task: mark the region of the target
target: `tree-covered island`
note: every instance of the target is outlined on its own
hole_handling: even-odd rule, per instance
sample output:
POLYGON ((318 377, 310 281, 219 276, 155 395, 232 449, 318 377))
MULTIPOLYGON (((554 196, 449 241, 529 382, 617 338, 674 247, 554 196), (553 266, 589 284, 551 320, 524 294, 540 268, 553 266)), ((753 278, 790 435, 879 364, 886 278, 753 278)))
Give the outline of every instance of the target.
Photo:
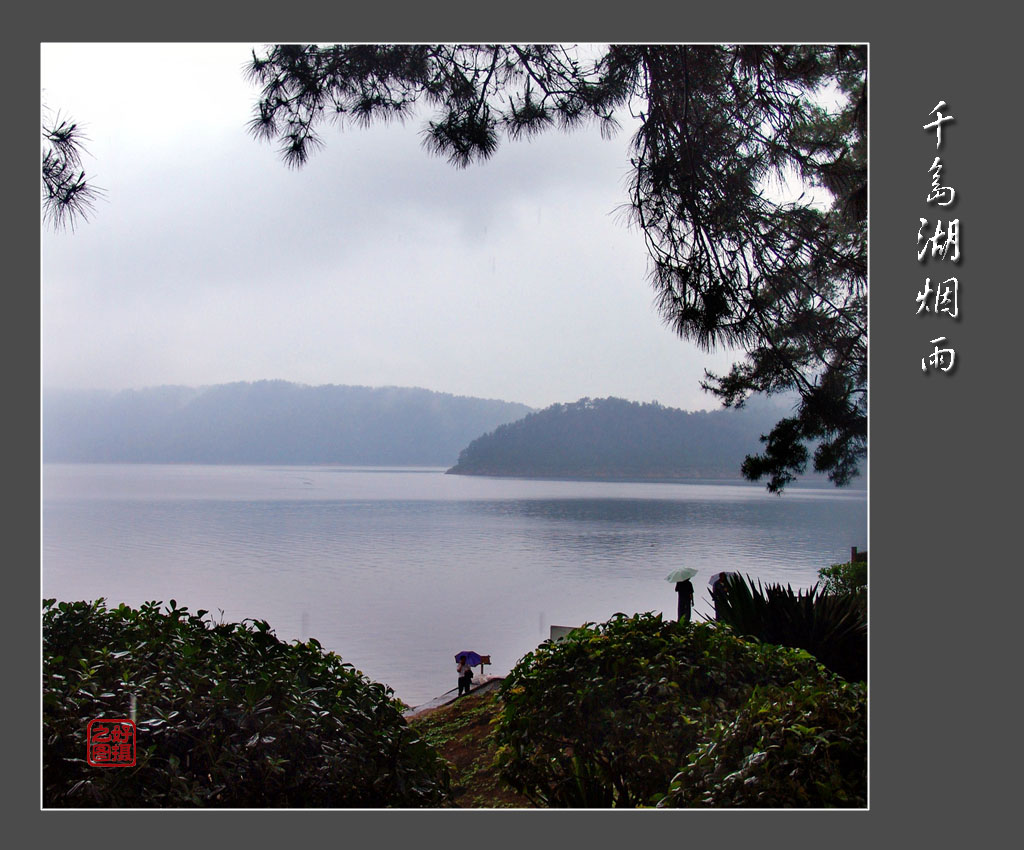
POLYGON ((744 409, 688 412, 654 403, 639 403, 616 398, 594 399, 584 398, 570 404, 556 404, 511 423, 504 424, 473 441, 461 452, 457 464, 447 471, 451 474, 581 479, 660 480, 711 478, 738 478, 741 462, 762 434, 769 432, 779 415, 778 407, 765 403, 747 405, 744 409))

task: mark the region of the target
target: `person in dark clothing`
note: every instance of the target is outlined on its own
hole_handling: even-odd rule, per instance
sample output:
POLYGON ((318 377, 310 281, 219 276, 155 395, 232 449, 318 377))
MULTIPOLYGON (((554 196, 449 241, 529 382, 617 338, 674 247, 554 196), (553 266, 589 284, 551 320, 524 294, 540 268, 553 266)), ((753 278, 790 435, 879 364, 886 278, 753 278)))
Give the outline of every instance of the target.
POLYGON ((468 660, 465 655, 457 657, 458 687, 458 692, 457 697, 469 694, 473 675, 473 668, 469 665, 468 660))
POLYGON ((690 623, 691 612, 694 596, 694 590, 691 582, 688 578, 687 580, 676 582, 675 588, 678 595, 678 622, 690 623))
POLYGON ((711 594, 714 604, 716 621, 721 619, 721 613, 724 608, 725 601, 726 578, 725 574, 719 574, 711 586, 711 594))

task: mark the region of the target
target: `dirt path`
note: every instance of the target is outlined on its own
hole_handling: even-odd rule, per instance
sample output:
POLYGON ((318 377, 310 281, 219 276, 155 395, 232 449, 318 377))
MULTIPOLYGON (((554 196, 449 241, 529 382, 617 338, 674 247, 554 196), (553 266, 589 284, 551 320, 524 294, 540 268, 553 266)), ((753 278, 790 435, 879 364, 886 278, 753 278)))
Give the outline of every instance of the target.
POLYGON ((497 717, 501 706, 496 691, 499 682, 493 682, 479 688, 468 695, 446 704, 416 712, 410 721, 450 764, 455 806, 465 808, 534 808, 528 799, 509 788, 493 765, 495 751, 492 720, 497 717))

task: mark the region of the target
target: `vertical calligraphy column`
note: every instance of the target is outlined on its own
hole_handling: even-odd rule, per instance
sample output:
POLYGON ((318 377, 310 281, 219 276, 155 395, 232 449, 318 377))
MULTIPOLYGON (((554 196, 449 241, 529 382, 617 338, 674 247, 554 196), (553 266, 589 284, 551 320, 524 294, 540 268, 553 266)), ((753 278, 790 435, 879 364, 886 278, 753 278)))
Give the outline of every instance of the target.
MULTIPOLYGON (((929 219, 921 217, 917 234, 918 262, 925 263, 929 261, 956 263, 960 262, 960 218, 946 220, 945 228, 941 218, 936 219, 931 237, 925 235, 932 227, 929 219)), ((924 288, 916 294, 917 315, 943 316, 956 321, 959 317, 959 282, 956 276, 946 277, 938 283, 938 274, 934 285, 931 277, 926 277, 924 288)), ((957 195, 952 186, 942 185, 944 164, 937 154, 927 172, 931 175, 931 185, 925 203, 948 209, 954 205, 957 195)), ((935 349, 921 360, 921 371, 938 370, 944 373, 952 373, 956 363, 956 351, 951 347, 939 347, 947 341, 944 335, 930 340, 935 349)), ((943 125, 954 120, 954 116, 943 114, 942 110, 946 107, 945 101, 940 101, 928 114, 934 114, 936 119, 922 126, 926 130, 934 130, 936 135, 936 151, 941 150, 943 139, 943 125)))

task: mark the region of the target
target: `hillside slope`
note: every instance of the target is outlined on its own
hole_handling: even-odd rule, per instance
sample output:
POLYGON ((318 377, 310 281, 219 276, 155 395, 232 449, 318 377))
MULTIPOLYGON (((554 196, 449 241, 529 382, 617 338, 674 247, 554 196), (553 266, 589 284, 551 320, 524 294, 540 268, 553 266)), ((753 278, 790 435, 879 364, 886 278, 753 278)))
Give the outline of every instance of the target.
POLYGON ((47 390, 43 402, 43 454, 45 462, 253 463, 372 465, 450 465, 464 446, 476 436, 528 414, 532 408, 516 403, 458 396, 414 388, 337 386, 309 386, 281 381, 225 384, 199 388, 172 386, 117 392, 47 390))
POLYGON ((415 717, 408 722, 450 764, 454 806, 461 808, 534 808, 530 800, 510 787, 501 777, 494 763, 496 748, 493 737, 494 725, 501 711, 501 703, 495 690, 481 693, 473 693, 454 702, 415 717))
POLYGON ((688 412, 652 403, 641 404, 616 398, 585 399, 569 404, 557 404, 512 423, 504 424, 469 444, 448 473, 469 475, 646 480, 697 478, 739 478, 743 456, 760 451, 759 436, 769 432, 781 414, 777 405, 761 403, 740 409, 688 412))

